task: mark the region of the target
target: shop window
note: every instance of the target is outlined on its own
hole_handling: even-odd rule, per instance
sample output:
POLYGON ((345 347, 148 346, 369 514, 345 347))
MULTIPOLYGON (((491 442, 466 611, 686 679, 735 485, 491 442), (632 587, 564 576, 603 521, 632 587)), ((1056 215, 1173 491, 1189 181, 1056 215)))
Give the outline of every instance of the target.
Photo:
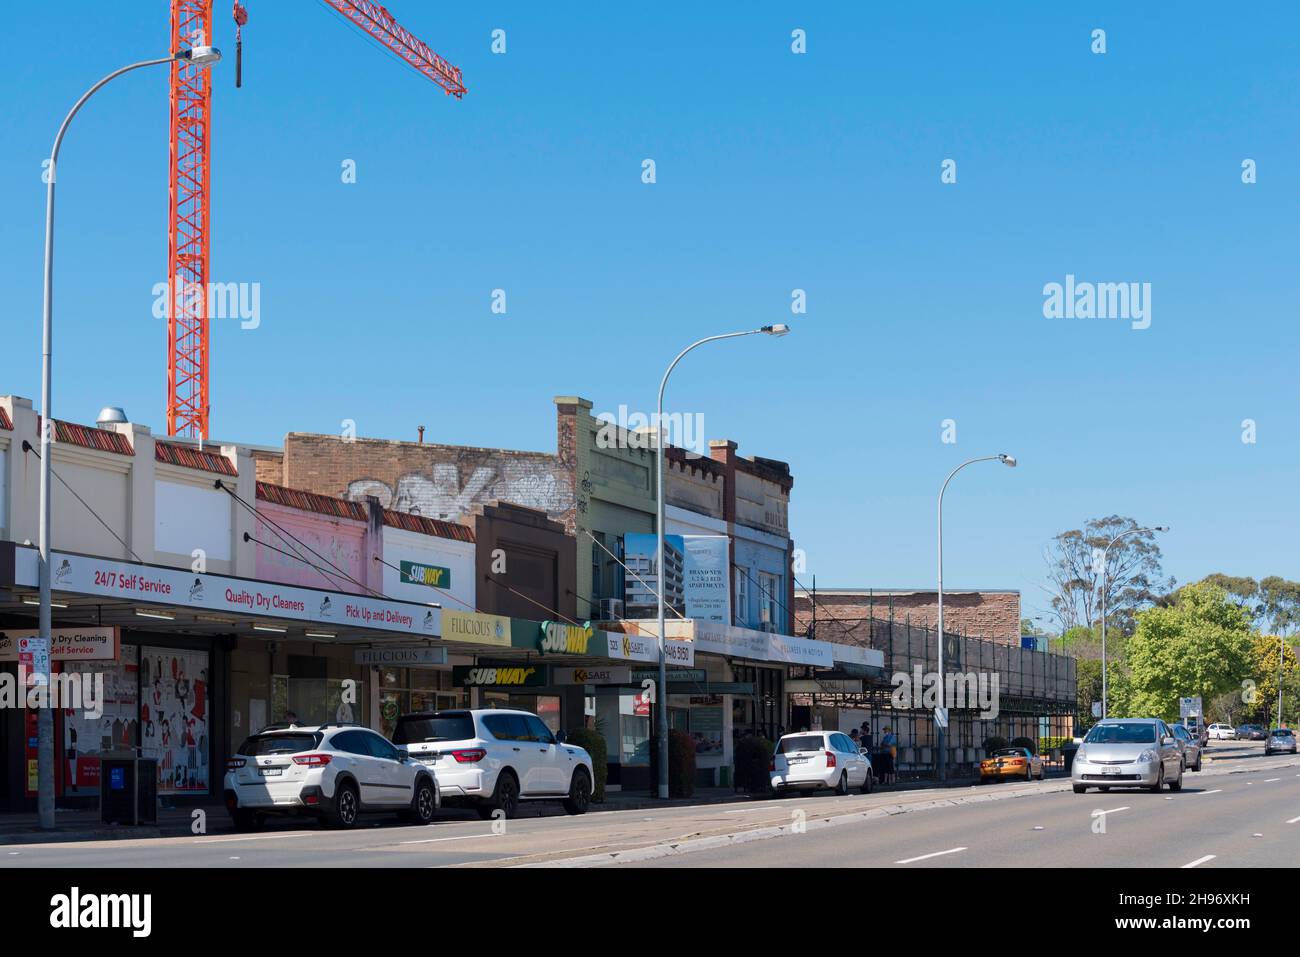
POLYGON ((157 794, 207 793, 209 789, 210 693, 208 652, 146 646, 140 649, 139 673, 141 692, 140 710, 142 756, 157 760, 157 794))
POLYGON ((749 617, 749 580, 748 569, 741 566, 735 566, 735 600, 734 617, 736 626, 748 627, 749 617))

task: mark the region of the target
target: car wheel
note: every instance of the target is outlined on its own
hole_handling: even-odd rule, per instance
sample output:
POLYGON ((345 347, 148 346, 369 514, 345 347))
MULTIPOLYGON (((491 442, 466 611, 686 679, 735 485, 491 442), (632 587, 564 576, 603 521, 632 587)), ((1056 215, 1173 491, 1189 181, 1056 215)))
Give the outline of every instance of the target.
POLYGON ((569 796, 564 802, 564 808, 570 815, 577 815, 584 814, 588 809, 592 790, 591 781, 585 768, 577 768, 574 772, 569 792, 569 796))
POLYGON ((1171 792, 1176 792, 1181 790, 1183 782, 1183 773, 1181 770, 1176 781, 1170 781, 1168 787, 1171 792))
POLYGON ((869 768, 861 788, 861 793, 866 794, 870 794, 874 789, 874 772, 869 768))
POLYGON ((1202 755, 1198 753, 1197 761, 1195 765, 1192 770, 1198 773, 1202 770, 1202 755))
POLYGON ((346 828, 354 827, 357 822, 360 810, 359 796, 355 785, 345 782, 338 786, 335 796, 333 812, 330 821, 335 827, 346 828))
POLYGON ((1076 794, 1080 794, 1085 793, 1088 789, 1086 785, 1078 784, 1073 784, 1073 792, 1076 794))
POLYGON ((403 819, 413 824, 426 825, 432 822, 436 814, 437 800, 433 784, 427 779, 421 779, 417 785, 411 808, 402 815, 403 819))
POLYGON ((842 773, 835 789, 835 794, 841 796, 849 794, 850 789, 848 780, 847 771, 842 772, 842 773))
POLYGON ((1032 782, 1033 776, 1032 764, 1027 766, 1026 773, 1026 783, 1032 782))
POLYGON ((1158 793, 1162 790, 1164 783, 1164 778, 1163 763, 1161 763, 1158 772, 1157 782, 1148 789, 1153 793, 1158 793))
POLYGON ((519 801, 519 786, 512 772, 504 771, 499 774, 495 791, 486 808, 487 814, 479 813, 485 817, 493 817, 495 811, 501 811, 504 818, 509 819, 513 818, 517 812, 519 801))

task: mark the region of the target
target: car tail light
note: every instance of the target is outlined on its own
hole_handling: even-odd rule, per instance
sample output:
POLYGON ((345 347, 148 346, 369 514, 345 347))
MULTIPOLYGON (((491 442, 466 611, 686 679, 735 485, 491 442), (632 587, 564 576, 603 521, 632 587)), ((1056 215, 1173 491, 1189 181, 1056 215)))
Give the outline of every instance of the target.
POLYGON ((313 753, 315 754, 300 755, 294 756, 292 759, 295 764, 311 767, 320 767, 328 764, 331 760, 331 756, 327 754, 313 753))
POLYGON ((777 770, 775 756, 773 756, 769 764, 769 771, 774 772, 777 770))
POLYGON ((1022 758, 1015 758, 1011 760, 1010 764, 1014 766, 1024 765, 1026 763, 1026 759, 1022 758))
POLYGON ((229 758, 226 764, 226 769, 229 771, 237 770, 245 766, 247 762, 244 758, 229 758))
POLYGON ((485 758, 486 754, 486 750, 481 748, 475 748, 471 749, 459 749, 451 751, 451 753, 458 763, 475 763, 485 758))
POLYGON ((317 793, 309 793, 304 795, 303 796, 303 803, 309 806, 315 806, 319 805, 320 797, 317 793))
POLYGON ((827 768, 833 768, 837 766, 836 758, 833 752, 826 750, 827 768))

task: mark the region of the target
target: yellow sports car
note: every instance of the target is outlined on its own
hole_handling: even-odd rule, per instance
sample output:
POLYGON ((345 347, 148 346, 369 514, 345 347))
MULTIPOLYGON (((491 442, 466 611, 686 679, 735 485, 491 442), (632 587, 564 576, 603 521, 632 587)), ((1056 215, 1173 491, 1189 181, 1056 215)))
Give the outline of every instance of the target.
POLYGON ((1042 759, 1025 748, 1006 748, 998 750, 980 763, 980 783, 1004 779, 1042 780, 1044 776, 1042 759))

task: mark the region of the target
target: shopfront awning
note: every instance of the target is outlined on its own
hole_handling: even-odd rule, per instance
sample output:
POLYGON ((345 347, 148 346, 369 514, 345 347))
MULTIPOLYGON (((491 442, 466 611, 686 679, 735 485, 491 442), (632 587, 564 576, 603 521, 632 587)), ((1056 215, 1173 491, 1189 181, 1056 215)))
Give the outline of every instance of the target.
MULTIPOLYGON (((442 643, 442 611, 436 606, 146 564, 55 550, 51 555, 54 624, 89 623, 200 636, 239 634, 325 642, 410 644, 428 640, 442 643)), ((38 550, 11 542, 0 542, 0 615, 35 616, 39 602, 38 550)), ((448 647, 458 650, 466 646, 448 642, 448 647)))

